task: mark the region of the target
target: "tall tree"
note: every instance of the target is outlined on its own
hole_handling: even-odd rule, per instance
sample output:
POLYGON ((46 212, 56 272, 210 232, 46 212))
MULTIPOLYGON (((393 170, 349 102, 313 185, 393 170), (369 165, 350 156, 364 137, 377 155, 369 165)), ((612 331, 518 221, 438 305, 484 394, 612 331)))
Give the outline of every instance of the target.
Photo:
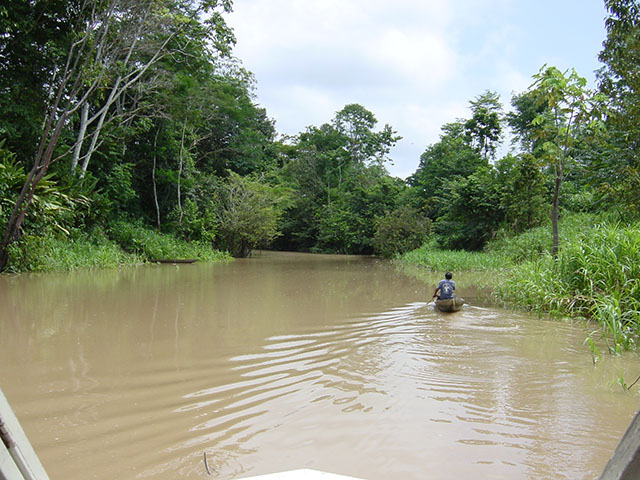
POLYGON ((580 136, 584 134, 586 129, 596 127, 598 122, 597 98, 586 87, 586 79, 578 75, 574 69, 564 72, 554 67, 548 67, 545 64, 535 76, 529 91, 540 105, 544 105, 545 109, 534 118, 530 124, 534 139, 539 141, 539 147, 534 153, 545 161, 553 171, 553 191, 551 216, 553 233, 553 256, 557 255, 559 246, 558 222, 559 218, 559 203, 562 185, 566 177, 567 169, 571 164, 573 150, 580 136))
POLYGON ((382 166, 388 160, 387 155, 392 147, 401 137, 396 134, 389 125, 385 125, 382 130, 377 132, 373 130, 377 124, 377 120, 374 114, 359 104, 349 104, 337 113, 333 122, 336 130, 346 138, 346 147, 350 155, 351 162, 364 165, 375 163, 382 166))
POLYGON ((471 144, 486 160, 493 159, 501 138, 502 128, 501 124, 502 120, 502 105, 498 94, 488 90, 470 102, 472 115, 470 119, 465 122, 465 130, 471 141, 471 144))
POLYGON ((513 144, 519 144, 519 146, 525 153, 532 153, 536 148, 538 142, 535 136, 535 130, 532 125, 533 120, 539 115, 543 113, 548 106, 543 101, 534 97, 534 92, 528 91, 512 96, 511 103, 513 110, 507 113, 505 117, 508 124, 513 134, 513 144))
POLYGON ((371 253, 374 230, 374 217, 385 214, 394 201, 398 191, 397 185, 390 178, 384 166, 391 148, 399 138, 388 125, 376 131, 377 120, 374 115, 363 106, 351 103, 338 112, 333 120, 318 127, 312 126, 298 136, 292 148, 292 159, 288 161, 283 170, 283 174, 299 194, 286 212, 283 221, 283 237, 280 241, 281 247, 348 253, 371 253))
POLYGON ((425 151, 421 156, 419 165, 415 173, 409 177, 408 181, 422 205, 416 205, 420 210, 425 211, 432 220, 442 215, 447 207, 446 203, 443 199, 444 187, 449 181, 466 177, 470 175, 482 166, 486 166, 487 162, 470 143, 465 131, 464 120, 443 125, 440 140, 436 143, 427 147, 425 151))
POLYGON ((548 199, 546 194, 545 177, 539 160, 530 153, 524 153, 517 156, 508 155, 499 160, 495 166, 498 173, 497 178, 502 187, 501 204, 504 210, 505 220, 510 230, 517 234, 540 225, 548 214, 548 199))
POLYGON ((437 219, 434 228, 438 236, 439 243, 444 247, 450 249, 480 250, 488 240, 492 238, 504 219, 504 208, 501 201, 503 190, 496 177, 496 171, 490 166, 482 166, 467 177, 452 179, 446 183, 443 194, 447 207, 442 216, 437 219))
POLYGON ((604 0, 609 14, 605 22, 607 33, 599 59, 605 65, 598 73, 600 90, 609 97, 611 103, 607 121, 607 130, 610 135, 608 145, 595 159, 594 165, 596 177, 606 194, 608 202, 616 204, 622 203, 637 215, 640 215, 640 139, 640 2, 636 0, 604 0))

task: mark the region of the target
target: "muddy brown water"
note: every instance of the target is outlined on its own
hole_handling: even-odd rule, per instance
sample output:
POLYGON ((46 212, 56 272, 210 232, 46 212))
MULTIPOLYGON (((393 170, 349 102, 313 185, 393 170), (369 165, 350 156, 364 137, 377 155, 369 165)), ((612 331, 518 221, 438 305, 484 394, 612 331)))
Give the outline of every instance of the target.
POLYGON ((482 305, 459 276, 459 293, 470 301, 460 313, 438 314, 428 302, 434 286, 404 274, 386 262, 369 258, 265 253, 249 259, 214 265, 149 266, 125 270, 0 277, 0 384, 52 479, 119 479, 236 478, 298 468, 310 468, 370 479, 593 479, 598 476, 640 404, 637 386, 625 392, 617 382, 621 373, 629 384, 640 372, 638 357, 605 355, 595 364, 583 342, 590 329, 582 323, 553 321, 482 305))

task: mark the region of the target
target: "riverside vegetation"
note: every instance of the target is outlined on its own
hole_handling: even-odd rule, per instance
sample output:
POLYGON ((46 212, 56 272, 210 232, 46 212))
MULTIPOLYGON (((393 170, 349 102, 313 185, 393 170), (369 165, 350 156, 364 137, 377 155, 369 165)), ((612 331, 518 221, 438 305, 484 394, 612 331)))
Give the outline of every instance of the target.
POLYGON ((555 259, 552 254, 552 240, 549 234, 550 226, 534 228, 516 237, 497 239, 489 242, 484 252, 445 251, 426 246, 403 255, 398 259, 399 263, 440 272, 449 269, 465 272, 465 276, 472 276, 474 283, 491 290, 494 300, 508 306, 525 309, 558 317, 583 318, 595 322, 600 328, 592 333, 587 340, 595 356, 599 355, 592 337, 597 334, 603 338, 610 352, 618 354, 625 350, 636 350, 640 323, 640 221, 625 225, 606 215, 582 214, 570 214, 560 224, 564 233, 559 254, 555 259), (471 274, 475 271, 484 272, 480 276, 471 274))
POLYGON ((441 271, 470 269, 493 272, 496 299, 529 309, 598 320, 613 352, 635 348, 638 334, 638 244, 640 213, 640 77, 636 60, 640 50, 640 6, 637 0, 605 0, 607 37, 598 58, 602 63, 594 90, 575 71, 542 65, 526 91, 514 94, 507 114, 497 93, 486 90, 469 102, 468 116, 443 125, 440 140, 426 147, 415 172, 406 179, 392 177, 385 168, 401 135, 360 104, 347 104, 325 123, 291 136, 278 135, 273 121, 254 98, 256 80, 233 55, 235 37, 224 18, 232 9, 232 0, 126 0, 51 2, 6 1, 0 9, 0 57, 0 235, 0 272, 12 272, 100 268, 139 263, 158 258, 193 258, 210 261, 246 256, 255 248, 331 253, 374 254, 441 271), (507 129, 514 140, 510 154, 498 156, 507 129))

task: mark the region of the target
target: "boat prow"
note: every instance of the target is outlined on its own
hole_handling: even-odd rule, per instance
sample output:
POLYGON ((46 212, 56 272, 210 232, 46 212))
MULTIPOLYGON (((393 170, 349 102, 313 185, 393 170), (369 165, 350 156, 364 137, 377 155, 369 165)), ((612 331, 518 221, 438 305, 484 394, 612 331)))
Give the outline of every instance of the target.
POLYGON ((340 475, 309 469, 302 469, 296 470, 244 478, 244 480, 362 480, 355 477, 340 475))

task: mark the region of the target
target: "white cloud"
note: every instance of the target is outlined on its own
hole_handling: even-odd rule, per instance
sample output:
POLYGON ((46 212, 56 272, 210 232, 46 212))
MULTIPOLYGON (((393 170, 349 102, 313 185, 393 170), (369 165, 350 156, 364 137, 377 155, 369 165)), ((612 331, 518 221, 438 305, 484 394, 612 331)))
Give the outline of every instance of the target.
MULTIPOLYGON (((392 153, 395 160, 391 172, 403 177, 412 173, 418 165, 420 155, 429 144, 437 141, 443 124, 468 115, 468 102, 488 89, 501 93, 504 106, 509 107, 511 94, 525 90, 544 61, 563 67, 578 59, 595 60, 596 51, 579 52, 589 26, 601 24, 603 8, 576 0, 525 2, 513 0, 398 0, 392 3, 385 0, 238 0, 228 20, 235 31, 238 41, 235 53, 256 76, 258 100, 275 120, 277 129, 282 133, 297 134, 308 126, 326 123, 347 103, 360 103, 374 113, 381 125, 390 124, 404 138, 392 153), (577 12, 581 15, 580 21, 570 21, 569 13, 577 12), (546 12, 555 8, 555 20, 550 20, 546 12), (579 31, 581 42, 568 41, 576 36, 579 31)), ((597 49, 604 36, 603 28, 594 30, 591 50, 597 49)))

